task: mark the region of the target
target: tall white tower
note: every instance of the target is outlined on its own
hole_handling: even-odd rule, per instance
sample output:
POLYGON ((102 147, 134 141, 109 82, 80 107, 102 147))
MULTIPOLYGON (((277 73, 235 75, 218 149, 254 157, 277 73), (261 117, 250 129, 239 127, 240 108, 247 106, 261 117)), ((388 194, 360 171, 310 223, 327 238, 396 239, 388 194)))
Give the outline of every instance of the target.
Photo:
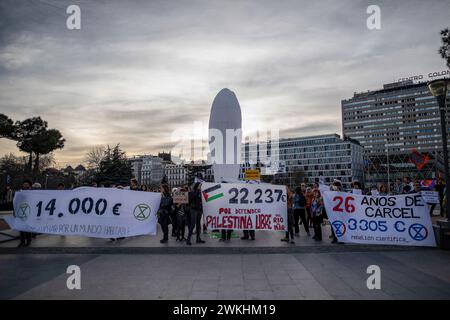
POLYGON ((242 121, 241 111, 239 103, 235 94, 227 88, 223 88, 216 96, 212 104, 209 122, 209 144, 210 150, 209 159, 213 165, 215 182, 232 181, 238 180, 239 176, 241 157, 242 121))

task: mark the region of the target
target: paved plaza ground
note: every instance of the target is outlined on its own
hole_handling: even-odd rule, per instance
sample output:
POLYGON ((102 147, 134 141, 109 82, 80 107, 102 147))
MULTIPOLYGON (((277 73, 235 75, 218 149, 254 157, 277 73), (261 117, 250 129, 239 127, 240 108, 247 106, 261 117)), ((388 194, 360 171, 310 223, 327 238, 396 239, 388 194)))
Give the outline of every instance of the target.
POLYGON ((103 255, 53 254, 0 254, 0 299, 203 299, 395 299, 450 299, 450 252, 418 249, 413 251, 379 252, 272 254, 164 254, 107 254, 103 255), (81 267, 81 290, 68 290, 66 286, 66 267, 74 264, 81 267), (366 268, 374 263, 381 268, 381 290, 368 290, 366 286, 366 268))
POLYGON ((243 241, 235 237, 231 242, 223 243, 204 234, 205 244, 189 247, 172 239, 167 245, 159 245, 159 237, 135 237, 116 243, 101 239, 39 235, 30 248, 15 248, 17 240, 0 244, 0 299, 223 299, 450 299, 450 252, 431 248, 374 246, 331 244, 326 232, 322 243, 317 243, 303 233, 296 240, 295 246, 280 241, 281 234, 258 232, 256 241, 243 241), (78 265, 81 269, 81 290, 68 290, 66 284, 67 277, 66 270, 69 265, 78 265), (369 290, 366 285, 368 266, 376 264, 381 268, 381 290, 369 290))
MULTIPOLYGON (((119 242, 112 242, 107 239, 46 235, 38 235, 29 248, 16 248, 18 240, 0 243, 0 299, 196 299, 247 299, 251 300, 294 299, 450 299, 450 252, 432 248, 365 245, 331 244, 328 225, 323 227, 324 234, 322 242, 316 242, 301 229, 300 236, 295 238, 295 244, 280 242, 283 233, 257 232, 255 241, 239 240, 240 232, 229 242, 220 242, 214 235, 202 234, 205 244, 188 246, 171 237, 168 244, 159 244, 160 236, 144 236, 127 238, 119 242), (67 277, 66 270, 69 265, 78 265, 81 269, 81 290, 69 290, 66 285, 67 277), (378 265, 381 270, 381 290, 369 290, 366 285, 368 265, 378 265)), ((5 234, 18 235, 14 230, 2 230, 5 234)), ((1 235, 0 240, 6 240, 7 236, 1 235)))
MULTIPOLYGON (((177 242, 175 237, 169 237, 169 242, 165 244, 160 243, 162 233, 158 224, 158 232, 156 236, 141 236, 131 237, 118 241, 112 241, 108 239, 103 239, 75 236, 39 235, 33 241, 30 247, 22 248, 16 248, 20 241, 16 240, 0 243, 0 253, 5 254, 47 253, 98 254, 111 253, 115 254, 122 253, 127 254, 131 253, 160 254, 168 253, 177 254, 213 254, 246 253, 303 253, 364 251, 379 251, 381 247, 387 250, 409 250, 413 248, 407 247, 340 244, 331 244, 329 225, 323 226, 323 241, 316 241, 312 238, 313 232, 308 237, 302 226, 299 236, 295 236, 295 244, 281 241, 285 234, 284 232, 276 232, 256 231, 256 240, 241 240, 242 231, 233 232, 232 240, 224 242, 219 241, 220 233, 201 233, 202 238, 207 243, 201 244, 195 244, 195 234, 193 237, 192 246, 188 246, 185 241, 177 242)), ((9 238, 5 235, 18 236, 18 232, 5 229, 0 237, 0 241, 9 238)))

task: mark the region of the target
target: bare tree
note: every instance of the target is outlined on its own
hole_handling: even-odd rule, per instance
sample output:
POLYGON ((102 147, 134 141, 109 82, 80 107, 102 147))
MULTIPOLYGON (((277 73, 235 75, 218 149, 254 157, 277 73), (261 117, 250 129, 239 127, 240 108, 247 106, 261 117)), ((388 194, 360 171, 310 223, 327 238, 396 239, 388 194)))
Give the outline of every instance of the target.
POLYGON ((53 153, 50 153, 45 155, 40 158, 39 167, 39 171, 41 172, 45 170, 46 169, 53 167, 56 163, 55 158, 53 153))
POLYGON ((87 153, 85 158, 85 162, 87 165, 88 169, 95 170, 99 168, 101 162, 105 155, 106 146, 95 146, 87 153))

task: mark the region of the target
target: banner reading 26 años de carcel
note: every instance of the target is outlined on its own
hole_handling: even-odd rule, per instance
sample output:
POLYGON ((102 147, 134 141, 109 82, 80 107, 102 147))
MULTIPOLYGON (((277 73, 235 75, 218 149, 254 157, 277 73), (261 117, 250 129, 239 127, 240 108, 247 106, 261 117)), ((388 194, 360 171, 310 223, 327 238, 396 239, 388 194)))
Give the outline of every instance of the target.
POLYGON ((341 242, 370 244, 404 245, 419 246, 436 246, 434 233, 430 216, 421 194, 414 194, 390 196, 375 196, 357 195, 343 192, 325 191, 324 196, 326 211, 336 236, 341 242))

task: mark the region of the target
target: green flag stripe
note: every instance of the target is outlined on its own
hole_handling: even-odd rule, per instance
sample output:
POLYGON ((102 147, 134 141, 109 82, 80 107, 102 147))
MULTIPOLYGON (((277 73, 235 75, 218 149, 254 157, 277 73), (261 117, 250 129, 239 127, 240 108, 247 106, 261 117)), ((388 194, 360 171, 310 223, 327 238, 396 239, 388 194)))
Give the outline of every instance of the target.
POLYGON ((209 202, 216 199, 223 197, 224 195, 223 193, 219 193, 219 194, 212 196, 208 198, 207 202, 209 202))

